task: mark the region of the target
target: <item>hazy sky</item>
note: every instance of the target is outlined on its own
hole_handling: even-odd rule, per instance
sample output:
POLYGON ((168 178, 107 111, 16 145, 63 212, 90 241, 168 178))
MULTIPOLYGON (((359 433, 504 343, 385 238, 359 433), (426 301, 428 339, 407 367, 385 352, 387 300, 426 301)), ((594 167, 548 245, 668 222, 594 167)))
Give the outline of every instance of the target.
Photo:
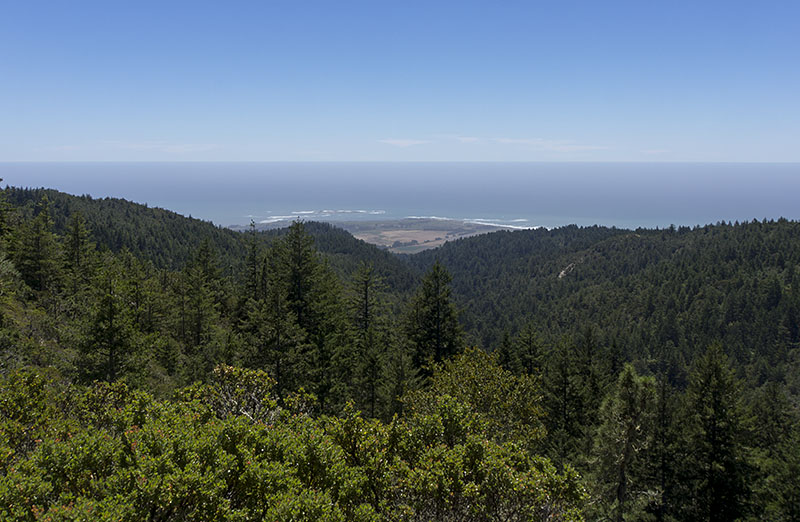
POLYGON ((335 160, 668 161, 800 161, 800 1, 549 1, 545 2, 341 1, 229 2, 171 1, 51 1, 4 1, 0 18, 0 161, 72 161, 335 160))

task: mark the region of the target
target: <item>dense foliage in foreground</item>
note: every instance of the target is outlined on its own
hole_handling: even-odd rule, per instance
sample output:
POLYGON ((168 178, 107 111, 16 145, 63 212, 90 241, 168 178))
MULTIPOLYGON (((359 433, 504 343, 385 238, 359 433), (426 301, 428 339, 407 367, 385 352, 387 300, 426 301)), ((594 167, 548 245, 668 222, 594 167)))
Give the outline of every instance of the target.
POLYGON ((118 200, 78 198, 49 191, 5 190, 0 205, 0 477, 2 518, 85 519, 226 519, 530 520, 556 518, 631 520, 797 520, 800 512, 800 380, 800 224, 786 220, 651 231, 577 227, 493 234, 455 242, 433 252, 402 258, 379 251, 327 225, 297 223, 281 232, 234 234, 205 223, 118 200))
MULTIPOLYGON (((209 384, 180 390, 173 401, 157 401, 145 392, 130 390, 124 383, 99 383, 84 389, 57 384, 32 371, 14 372, 0 386, 0 471, 0 516, 21 520, 293 520, 302 521, 453 520, 578 520, 582 491, 575 474, 568 470, 560 474, 547 459, 532 456, 519 445, 520 439, 494 440, 489 418, 463 398, 445 395, 430 397, 387 424, 365 418, 348 405, 338 417, 308 415, 313 406, 308 397, 294 396, 280 408, 273 393, 274 382, 264 372, 218 366, 209 384)), ((468 366, 470 357, 485 369, 492 366, 491 358, 473 351, 450 366, 468 366)), ((505 380, 514 385, 517 379, 506 373, 505 380)))

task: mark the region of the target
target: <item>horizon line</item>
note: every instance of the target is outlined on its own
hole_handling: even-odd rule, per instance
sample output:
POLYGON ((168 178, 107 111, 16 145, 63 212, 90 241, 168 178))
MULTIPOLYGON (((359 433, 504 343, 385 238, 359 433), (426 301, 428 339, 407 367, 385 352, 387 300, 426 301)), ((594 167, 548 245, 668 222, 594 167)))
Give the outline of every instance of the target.
POLYGON ((7 164, 229 164, 233 163, 246 164, 392 164, 782 164, 789 165, 800 164, 800 159, 791 161, 751 160, 747 161, 723 160, 708 161, 702 160, 612 160, 599 161, 579 160, 0 160, 0 165, 7 164))

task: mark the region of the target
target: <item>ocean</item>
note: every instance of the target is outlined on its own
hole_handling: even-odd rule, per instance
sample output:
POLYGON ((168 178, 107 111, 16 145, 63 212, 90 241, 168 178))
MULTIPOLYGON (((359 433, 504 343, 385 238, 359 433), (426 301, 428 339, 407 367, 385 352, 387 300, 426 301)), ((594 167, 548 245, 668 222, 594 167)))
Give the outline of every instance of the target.
POLYGON ((168 209, 225 226, 249 224, 250 220, 261 223, 282 223, 296 219, 338 221, 416 217, 436 217, 490 223, 516 228, 553 227, 570 224, 646 228, 779 218, 800 219, 800 163, 345 163, 230 163, 0 163, 0 174, 4 184, 26 187, 47 187, 78 195, 88 194, 94 197, 116 197, 168 209))

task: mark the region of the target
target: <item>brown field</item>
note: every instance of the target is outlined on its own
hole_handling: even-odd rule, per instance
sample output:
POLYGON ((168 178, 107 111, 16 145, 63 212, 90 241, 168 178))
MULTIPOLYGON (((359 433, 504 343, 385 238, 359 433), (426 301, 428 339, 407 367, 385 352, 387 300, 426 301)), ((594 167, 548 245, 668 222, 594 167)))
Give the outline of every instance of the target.
POLYGON ((467 223, 459 221, 419 219, 408 219, 395 221, 335 223, 352 233, 355 237, 397 253, 413 253, 440 246, 448 241, 494 231, 502 229, 500 227, 467 223))
MULTIPOLYGON (((346 230, 351 233, 354 237, 396 253, 405 253, 410 254, 437 247, 449 241, 504 229, 504 227, 472 223, 467 223, 457 220, 418 218, 377 221, 329 221, 335 226, 346 230)), ((288 226, 288 221, 268 224, 259 224, 257 228, 262 229, 280 228, 288 226)), ((245 226, 231 226, 235 230, 246 230, 245 226)))

